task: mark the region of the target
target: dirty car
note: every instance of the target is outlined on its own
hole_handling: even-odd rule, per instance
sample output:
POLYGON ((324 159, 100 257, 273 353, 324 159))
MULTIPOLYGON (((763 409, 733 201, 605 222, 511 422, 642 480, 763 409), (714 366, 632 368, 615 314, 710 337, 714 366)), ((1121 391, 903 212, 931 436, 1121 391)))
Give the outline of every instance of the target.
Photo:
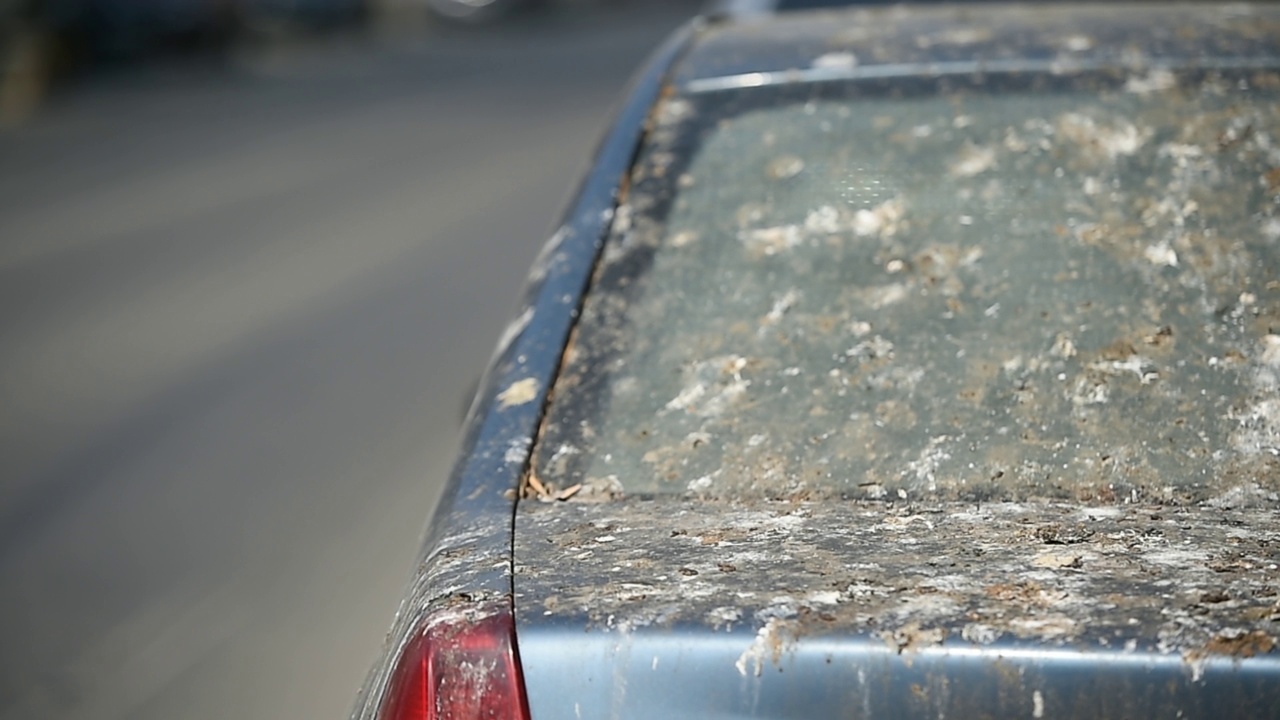
POLYGON ((1265 6, 981 6, 808 12, 768 19, 702 18, 673 39, 639 78, 576 201, 534 268, 527 304, 507 333, 470 417, 467 441, 409 592, 354 717, 979 718, 1280 717, 1280 78, 1280 10, 1265 6))

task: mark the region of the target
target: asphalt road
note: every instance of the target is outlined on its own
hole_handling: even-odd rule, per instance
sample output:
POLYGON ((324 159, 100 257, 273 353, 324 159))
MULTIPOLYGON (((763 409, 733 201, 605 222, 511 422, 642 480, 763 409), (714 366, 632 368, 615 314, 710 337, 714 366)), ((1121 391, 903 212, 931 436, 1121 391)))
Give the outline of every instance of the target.
POLYGON ((391 620, 427 517, 452 461, 462 406, 519 294, 524 274, 566 198, 632 68, 688 12, 689 4, 634 2, 488 33, 370 33, 234 52, 226 61, 169 61, 88 78, 61 94, 29 124, 0 135, 0 668, 0 718, 343 718, 391 620))

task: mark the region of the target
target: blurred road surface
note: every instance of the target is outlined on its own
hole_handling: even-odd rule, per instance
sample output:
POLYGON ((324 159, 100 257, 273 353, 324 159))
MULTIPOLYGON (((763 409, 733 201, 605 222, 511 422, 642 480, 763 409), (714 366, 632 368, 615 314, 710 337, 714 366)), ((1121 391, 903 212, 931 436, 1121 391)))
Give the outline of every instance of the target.
POLYGON ((525 270, 547 234, 630 71, 690 8, 690 4, 635 2, 483 33, 368 33, 237 52, 227 62, 173 61, 92 78, 60 96, 27 126, 0 135, 0 694, 0 718, 341 718, 381 643, 412 565, 422 527, 452 461, 461 407, 518 296, 525 270))

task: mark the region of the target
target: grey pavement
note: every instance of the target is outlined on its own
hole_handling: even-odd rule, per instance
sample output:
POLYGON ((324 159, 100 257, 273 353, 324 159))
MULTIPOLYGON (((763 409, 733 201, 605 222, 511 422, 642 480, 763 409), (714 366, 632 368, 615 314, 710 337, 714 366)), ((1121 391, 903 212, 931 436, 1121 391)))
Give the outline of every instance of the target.
POLYGON ((688 11, 688 4, 631 2, 482 33, 364 33, 237 51, 224 61, 169 61, 88 78, 60 94, 31 123, 0 135, 0 636, 0 718, 342 718, 376 653, 412 566, 423 525, 452 462, 462 406, 519 294, 525 271, 551 227, 631 70, 688 11))

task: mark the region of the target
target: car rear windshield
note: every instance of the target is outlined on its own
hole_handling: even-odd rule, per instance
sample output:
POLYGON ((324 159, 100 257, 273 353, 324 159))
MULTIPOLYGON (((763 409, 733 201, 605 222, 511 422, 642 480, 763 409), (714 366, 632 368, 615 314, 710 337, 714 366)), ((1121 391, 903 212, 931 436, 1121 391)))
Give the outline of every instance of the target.
POLYGON ((666 100, 637 163, 556 385, 532 466, 537 487, 583 498, 676 493, 711 497, 836 495, 861 498, 974 501, 1064 498, 1088 502, 1185 502, 1275 498, 1280 465, 1280 75, 1266 70, 1185 73, 1159 69, 1126 74, 1026 75, 833 83, 712 93, 666 100))

